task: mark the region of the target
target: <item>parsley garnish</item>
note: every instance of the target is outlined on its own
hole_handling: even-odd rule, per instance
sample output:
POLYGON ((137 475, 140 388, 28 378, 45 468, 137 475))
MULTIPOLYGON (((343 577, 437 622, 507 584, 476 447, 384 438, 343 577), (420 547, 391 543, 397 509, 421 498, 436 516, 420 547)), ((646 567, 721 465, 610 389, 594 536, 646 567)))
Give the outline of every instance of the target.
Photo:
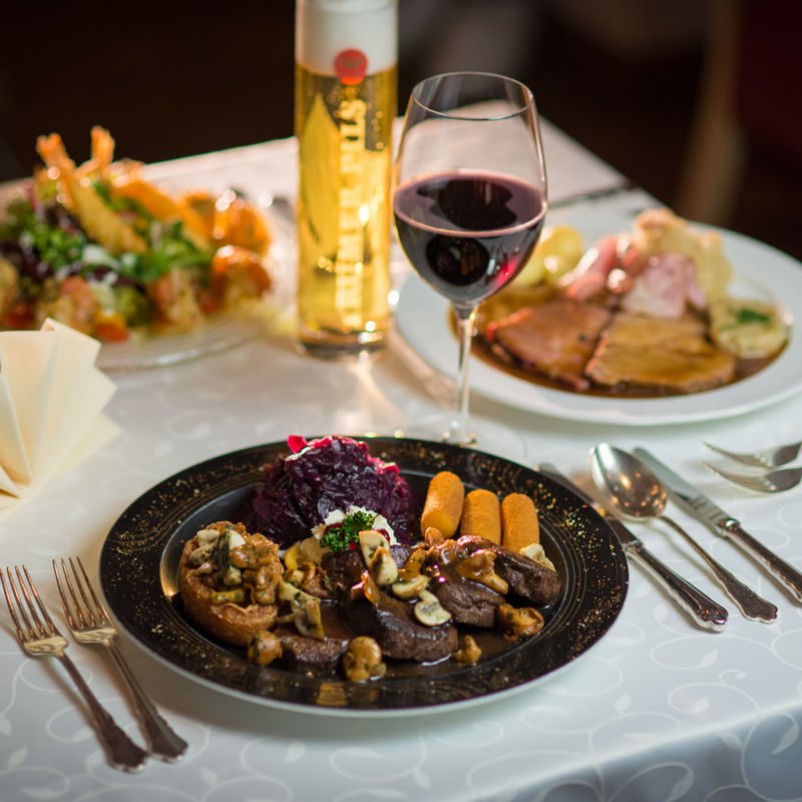
POLYGON ((330 525, 320 539, 320 544, 334 552, 345 550, 359 543, 359 532, 372 529, 377 516, 378 515, 360 510, 349 514, 340 522, 330 525))

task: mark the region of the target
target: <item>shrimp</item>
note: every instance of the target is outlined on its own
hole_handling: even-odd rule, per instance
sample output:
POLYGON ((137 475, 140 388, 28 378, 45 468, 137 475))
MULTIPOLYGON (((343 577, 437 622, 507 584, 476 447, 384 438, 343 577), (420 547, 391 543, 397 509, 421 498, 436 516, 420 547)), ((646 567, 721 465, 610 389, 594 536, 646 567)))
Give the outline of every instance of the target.
POLYGON ((87 178, 80 178, 77 174, 75 163, 69 158, 60 135, 54 133, 47 137, 42 136, 37 139, 37 150, 48 168, 55 168, 58 172, 58 180, 61 188, 69 202, 70 207, 89 236, 113 254, 120 254, 126 252, 143 253, 148 249, 144 239, 137 234, 134 229, 109 208, 103 200, 91 186, 87 178))
POLYGON ((225 245, 216 252, 212 262, 212 275, 211 286, 215 296, 221 298, 224 306, 233 306, 242 299, 257 298, 270 289, 272 283, 269 275, 255 252, 238 246, 225 245))
POLYGON ((113 160, 115 141, 111 136, 109 131, 99 126, 94 126, 91 130, 91 158, 76 169, 76 176, 80 179, 92 176, 96 176, 102 178, 106 177, 113 160))
POLYGON ((227 190, 217 197, 205 190, 191 190, 182 194, 178 200, 178 204, 202 229, 208 239, 218 247, 230 245, 248 249, 260 255, 265 255, 271 243, 272 235, 264 217, 259 210, 240 197, 233 190, 227 190))
POLYGON ((188 239, 199 248, 209 248, 210 242, 207 232, 207 227, 197 211, 186 205, 176 202, 172 197, 155 185, 137 176, 120 181, 113 180, 110 186, 113 196, 134 200, 141 204, 153 217, 163 221, 180 220, 184 223, 184 232, 188 239))
POLYGON ((202 322, 203 314, 193 289, 189 274, 179 269, 173 269, 154 282, 147 286, 147 295, 154 305, 160 322, 177 330, 190 330, 202 322))
POLYGON ((43 303, 42 307, 39 311, 39 316, 43 319, 52 318, 88 335, 92 332, 99 304, 87 281, 83 278, 78 276, 69 276, 61 282, 55 297, 43 303))
POLYGON ((189 190, 180 195, 177 201, 181 208, 192 213, 203 227, 203 233, 209 241, 213 238, 216 210, 216 198, 209 192, 205 190, 189 190))
POLYGON ((238 196, 229 189, 221 195, 216 202, 213 235, 216 242, 220 245, 233 245, 243 247, 262 255, 267 251, 271 241, 271 236, 264 218, 257 209, 238 196))

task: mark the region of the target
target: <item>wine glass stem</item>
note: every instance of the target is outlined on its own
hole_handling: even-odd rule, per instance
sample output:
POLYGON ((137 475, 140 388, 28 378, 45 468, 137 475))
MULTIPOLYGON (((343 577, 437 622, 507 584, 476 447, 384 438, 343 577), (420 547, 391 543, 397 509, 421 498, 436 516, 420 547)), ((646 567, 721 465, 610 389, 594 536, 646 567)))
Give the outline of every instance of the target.
POLYGON ((448 439, 459 445, 469 446, 476 443, 476 434, 469 429, 469 397, 470 393, 469 378, 469 367, 471 348, 478 306, 468 307, 455 307, 459 348, 458 368, 454 414, 448 439))

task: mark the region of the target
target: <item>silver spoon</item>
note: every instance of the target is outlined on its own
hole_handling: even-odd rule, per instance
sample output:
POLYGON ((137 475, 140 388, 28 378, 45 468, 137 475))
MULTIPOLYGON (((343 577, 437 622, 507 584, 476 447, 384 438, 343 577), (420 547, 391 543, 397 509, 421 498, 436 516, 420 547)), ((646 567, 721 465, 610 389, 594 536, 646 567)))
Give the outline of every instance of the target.
POLYGON ((764 599, 742 583, 731 573, 719 563, 684 529, 665 513, 668 492, 651 469, 635 456, 607 444, 602 444, 591 450, 590 469, 593 480, 610 505, 627 517, 638 519, 661 519, 683 537, 708 565, 719 583, 738 606, 745 618, 770 623, 776 620, 778 612, 776 605, 764 599))
POLYGON ((728 451, 704 440, 704 445, 717 453, 737 462, 754 467, 767 468, 775 468, 792 462, 799 454, 802 449, 802 441, 756 451, 749 453, 728 451))
POLYGON ((747 475, 728 471, 703 461, 704 466, 713 472, 733 483, 750 490, 766 493, 773 493, 782 492, 796 487, 802 480, 802 468, 784 468, 762 474, 747 475))

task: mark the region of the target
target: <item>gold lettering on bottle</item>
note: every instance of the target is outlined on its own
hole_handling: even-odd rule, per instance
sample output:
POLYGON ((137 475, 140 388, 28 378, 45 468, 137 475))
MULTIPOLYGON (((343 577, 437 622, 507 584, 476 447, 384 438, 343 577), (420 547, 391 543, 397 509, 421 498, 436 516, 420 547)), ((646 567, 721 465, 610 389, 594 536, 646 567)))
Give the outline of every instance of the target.
POLYGON ((346 317, 353 315, 355 323, 361 318, 363 301, 362 296, 362 276, 364 245, 364 225, 360 218, 360 206, 367 109, 365 101, 357 99, 344 99, 339 106, 336 116, 339 121, 340 149, 339 233, 337 245, 336 305, 346 311, 346 317))

